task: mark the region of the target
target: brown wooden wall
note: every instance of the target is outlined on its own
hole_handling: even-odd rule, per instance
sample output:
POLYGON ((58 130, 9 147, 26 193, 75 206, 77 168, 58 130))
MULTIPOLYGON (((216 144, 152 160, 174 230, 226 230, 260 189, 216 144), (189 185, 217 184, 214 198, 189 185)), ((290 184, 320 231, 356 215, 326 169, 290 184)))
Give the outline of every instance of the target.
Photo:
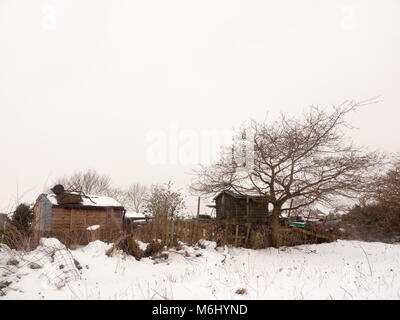
POLYGON ((219 219, 231 219, 249 216, 250 217, 268 217, 268 204, 266 201, 256 200, 249 198, 248 200, 245 198, 235 198, 228 194, 221 194, 216 200, 216 217, 219 219))
POLYGON ((100 225, 100 229, 112 231, 122 231, 122 222, 123 214, 122 210, 111 209, 105 210, 70 209, 53 207, 52 211, 50 229, 52 231, 62 231, 85 230, 89 227, 95 225, 100 225))

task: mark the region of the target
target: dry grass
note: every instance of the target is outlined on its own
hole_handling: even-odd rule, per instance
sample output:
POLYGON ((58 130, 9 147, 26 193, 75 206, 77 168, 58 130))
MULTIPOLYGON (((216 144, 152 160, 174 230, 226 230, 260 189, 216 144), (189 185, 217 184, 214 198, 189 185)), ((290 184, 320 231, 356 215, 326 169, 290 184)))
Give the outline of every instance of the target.
POLYGON ((362 207, 355 207, 349 211, 349 213, 343 216, 342 220, 341 227, 345 229, 343 236, 346 239, 352 240, 373 241, 379 241, 388 243, 392 243, 396 238, 400 238, 400 209, 388 208, 379 204, 373 204, 362 207))
POLYGON ((34 250, 38 246, 40 238, 33 232, 31 228, 27 229, 21 229, 10 223, 7 223, 4 233, 4 237, 3 241, 9 248, 14 249, 18 251, 28 252, 34 250))

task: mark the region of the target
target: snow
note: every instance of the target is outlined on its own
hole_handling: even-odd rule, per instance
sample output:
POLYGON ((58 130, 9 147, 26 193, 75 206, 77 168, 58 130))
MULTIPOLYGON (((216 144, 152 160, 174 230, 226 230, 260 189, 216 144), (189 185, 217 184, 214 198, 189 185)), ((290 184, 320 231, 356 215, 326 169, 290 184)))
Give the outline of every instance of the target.
MULTIPOLYGON (((124 207, 119 202, 114 199, 110 197, 104 196, 86 195, 82 195, 82 200, 84 200, 80 203, 82 206, 97 207, 124 207)), ((55 194, 48 194, 46 195, 45 195, 50 202, 54 205, 58 205, 57 199, 55 194)))
POLYGON ((101 227, 98 225, 92 225, 94 226, 89 226, 87 229, 87 230, 92 231, 99 229, 101 227))
POLYGON ((143 243, 142 241, 136 240, 136 242, 141 250, 144 251, 147 249, 148 245, 147 243, 143 243))
POLYGON ((142 213, 136 212, 128 211, 125 213, 125 217, 128 218, 141 218, 145 219, 146 217, 146 215, 142 213))
MULTIPOLYGON (((31 253, 24 254, 10 249, 3 245, 0 249, 0 281, 13 281, 0 299, 195 299, 387 299, 400 299, 400 244, 390 244, 340 240, 336 242, 316 245, 306 245, 276 249, 272 248, 257 250, 239 248, 217 247, 214 242, 202 241, 197 248, 182 244, 182 249, 178 251, 170 249, 168 260, 145 258, 139 261, 118 251, 111 258, 104 253, 113 246, 100 241, 95 241, 70 252, 83 268, 79 272, 79 277, 63 277, 64 281, 59 288, 46 275, 50 271, 54 273, 59 262, 46 258, 42 259, 43 269, 32 269, 28 267, 29 262, 43 252, 48 252, 44 248, 55 248, 67 257, 66 248, 55 239, 42 239, 41 245, 31 253), (17 266, 10 266, 6 264, 12 255, 21 261, 17 266), (243 295, 236 294, 236 290, 244 288, 247 293, 243 295), (12 269, 7 273, 4 268, 12 269)), ((143 250, 148 244, 138 243, 143 250)), ((77 271, 70 270, 73 275, 77 271)))

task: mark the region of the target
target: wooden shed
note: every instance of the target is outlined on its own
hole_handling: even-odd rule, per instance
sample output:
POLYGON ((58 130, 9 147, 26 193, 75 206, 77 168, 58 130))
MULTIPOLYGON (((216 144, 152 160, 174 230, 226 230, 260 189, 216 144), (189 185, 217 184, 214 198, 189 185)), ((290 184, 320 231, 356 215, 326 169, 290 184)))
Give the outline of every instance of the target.
POLYGON ((262 196, 258 195, 253 195, 249 194, 245 195, 238 194, 230 191, 221 191, 218 195, 214 197, 216 213, 216 218, 229 220, 236 219, 244 219, 257 221, 258 220, 263 220, 269 217, 268 205, 268 201, 262 196))
POLYGON ((115 200, 109 197, 91 195, 87 195, 77 192, 63 192, 58 194, 43 194, 39 196, 34 206, 35 221, 34 225, 35 231, 44 231, 65 232, 78 231, 95 230, 99 229, 103 232, 121 232, 123 228, 123 218, 125 211, 124 207, 115 200))

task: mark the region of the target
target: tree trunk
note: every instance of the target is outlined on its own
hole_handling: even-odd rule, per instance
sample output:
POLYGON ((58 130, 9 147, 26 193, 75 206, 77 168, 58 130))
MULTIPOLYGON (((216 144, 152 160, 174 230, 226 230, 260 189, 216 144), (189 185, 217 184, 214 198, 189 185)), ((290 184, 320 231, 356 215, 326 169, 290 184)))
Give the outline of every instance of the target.
POLYGON ((273 247, 278 248, 279 248, 280 244, 279 237, 279 228, 280 230, 279 223, 279 217, 281 213, 281 207, 277 206, 274 205, 273 212, 272 210, 271 229, 271 243, 273 247))

